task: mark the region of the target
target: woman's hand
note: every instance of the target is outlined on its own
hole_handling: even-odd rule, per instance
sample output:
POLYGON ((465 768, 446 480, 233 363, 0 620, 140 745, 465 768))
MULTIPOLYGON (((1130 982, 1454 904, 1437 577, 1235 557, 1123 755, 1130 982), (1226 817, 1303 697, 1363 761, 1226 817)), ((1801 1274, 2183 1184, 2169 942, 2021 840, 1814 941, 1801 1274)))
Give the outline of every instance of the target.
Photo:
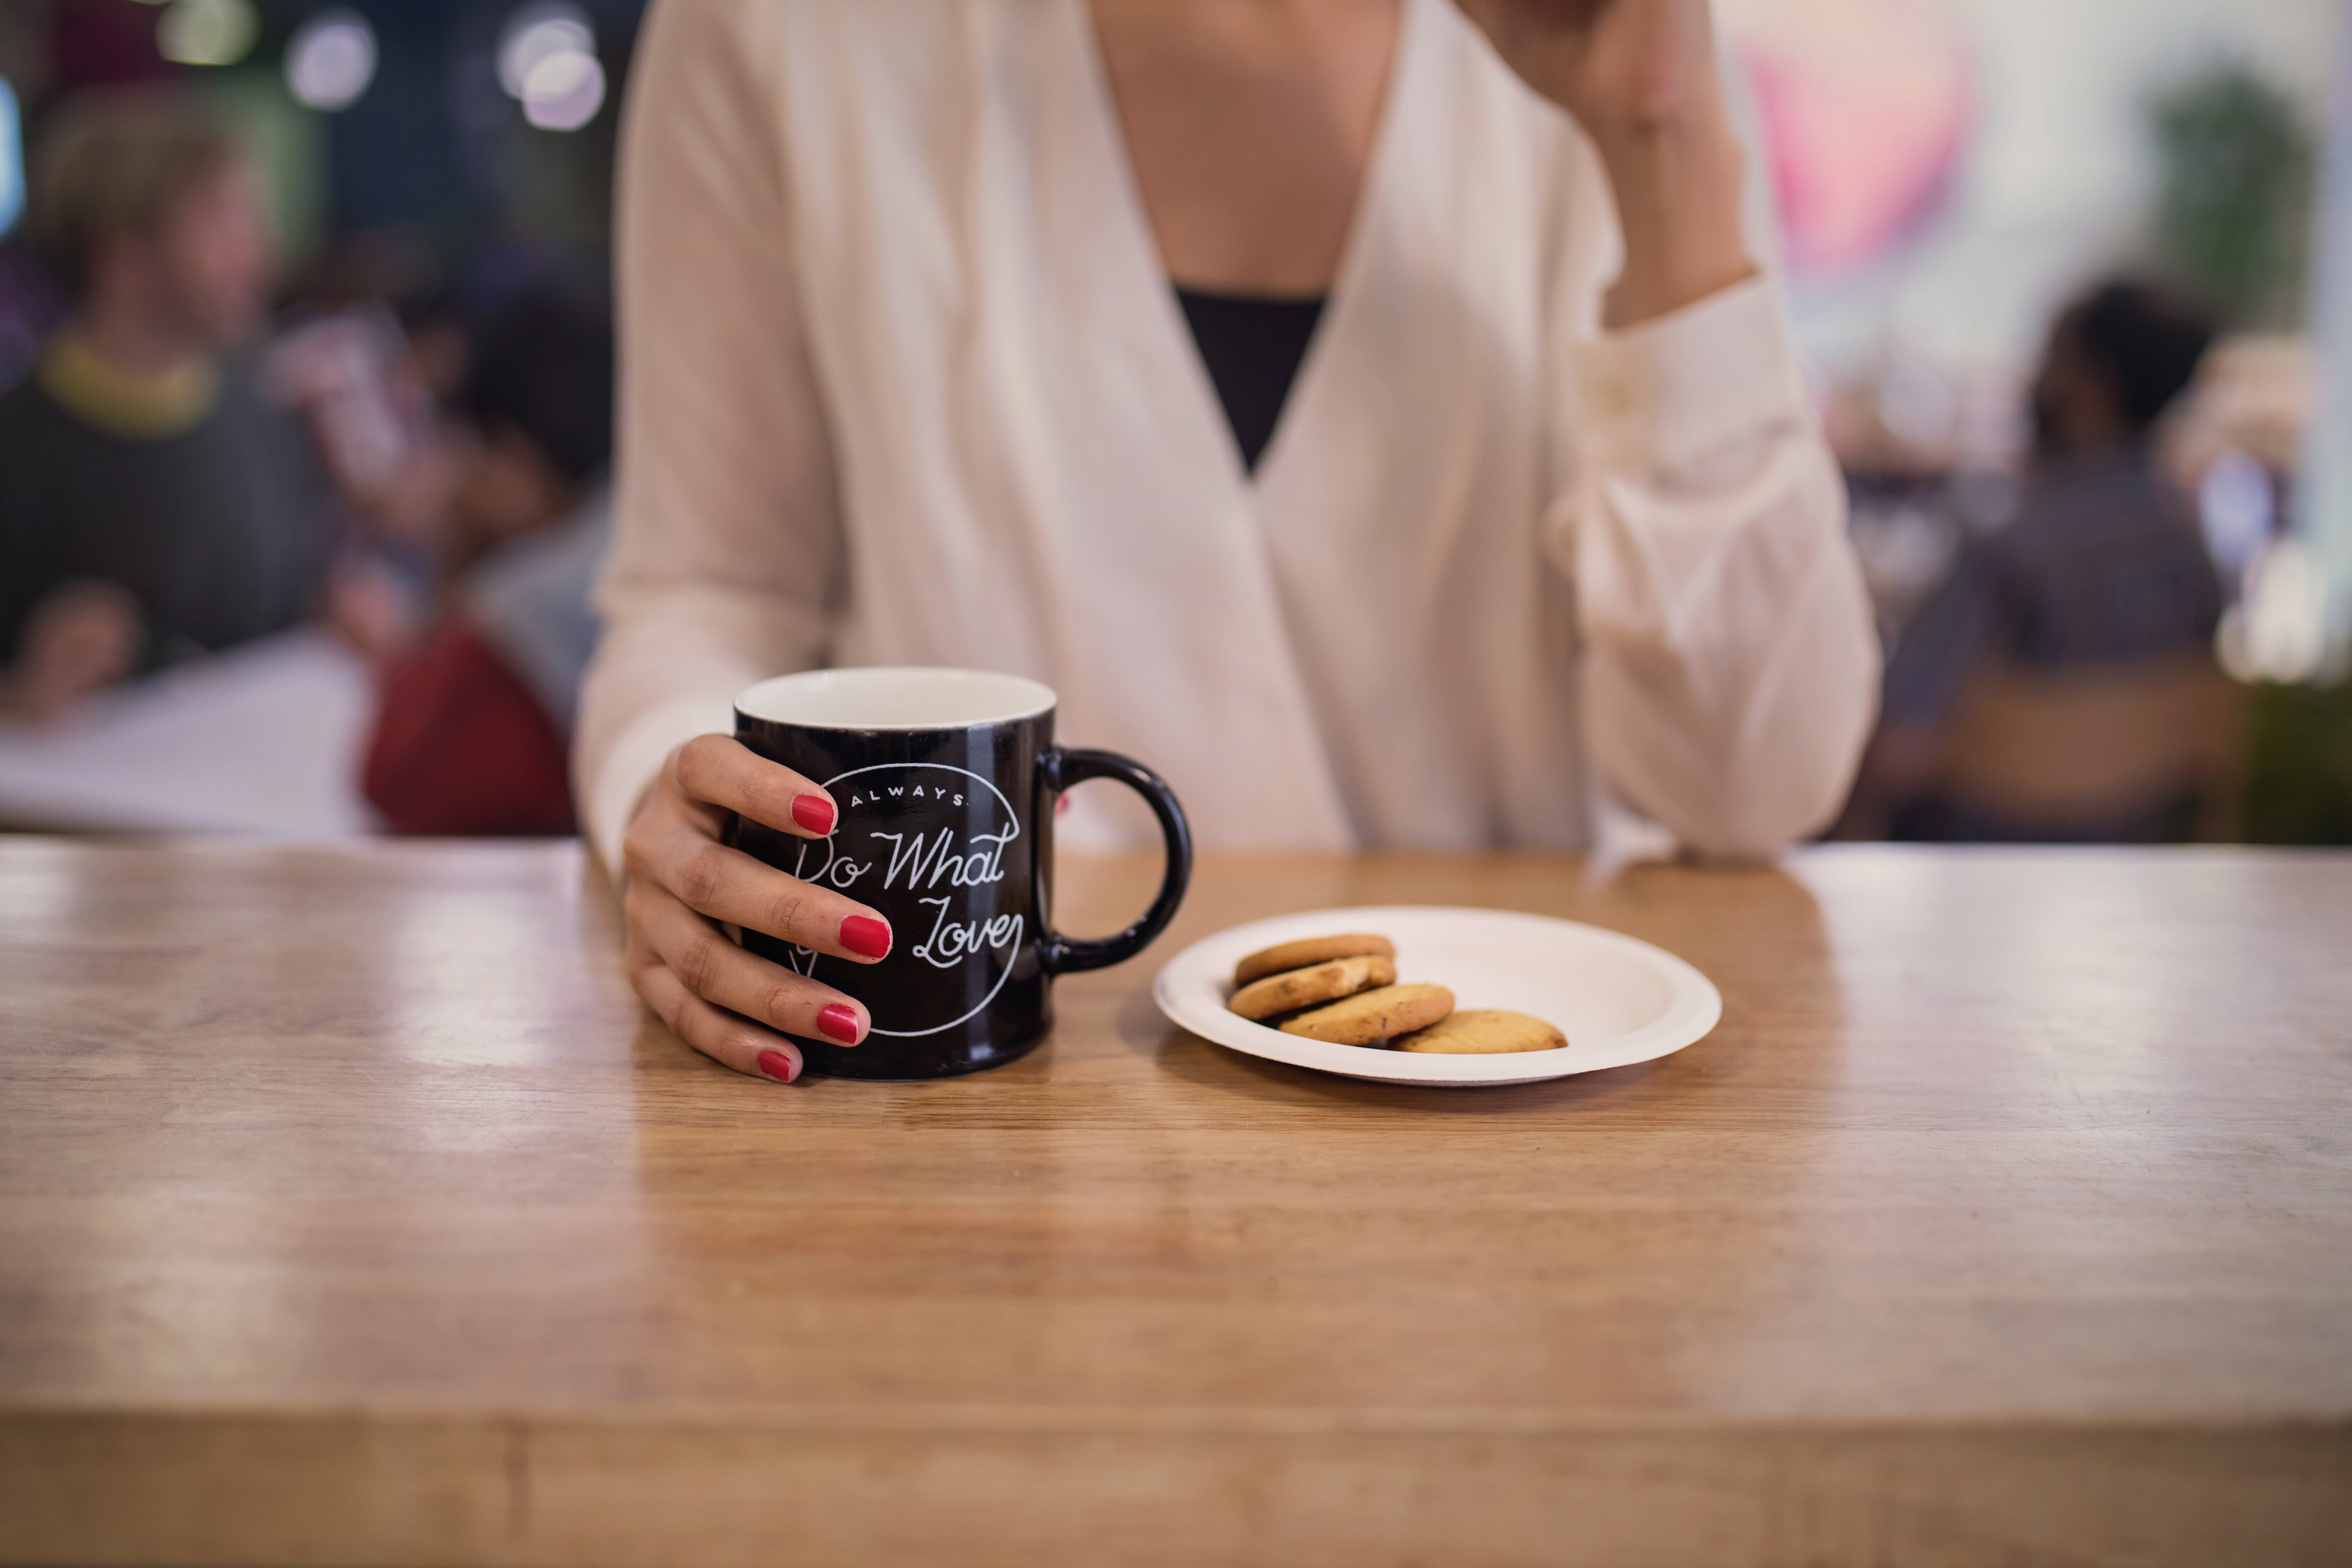
POLYGON ((796 879, 720 841, 730 816, 740 815, 798 837, 824 838, 837 820, 837 807, 826 792, 792 771, 759 757, 732 739, 712 733, 689 742, 670 754, 625 836, 627 963, 632 983, 646 1004, 689 1045, 737 1071, 790 1083, 800 1075, 803 1056, 785 1033, 854 1045, 865 1037, 871 1021, 863 1005, 831 987, 742 950, 718 929, 719 921, 749 929, 854 963, 877 963, 891 949, 890 927, 877 911, 827 889, 796 879))
POLYGON ((1638 133, 1692 112, 1719 108, 1709 6, 1705 0, 1459 0, 1460 7, 1487 36, 1502 58, 1532 89, 1570 113, 1598 140, 1638 133))
POLYGON ((1606 303, 1607 325, 1624 328, 1687 305, 1753 274, 1740 226, 1741 150, 1730 125, 1721 89, 1707 0, 1456 0, 1461 9, 1484 31, 1504 60, 1532 89, 1573 115, 1592 140, 1611 180, 1625 242, 1624 268, 1606 303))
POLYGON ((35 605, 25 622, 16 665, 0 673, 0 711, 37 720, 47 720, 123 679, 134 666, 142 637, 140 607, 131 595, 111 583, 78 579, 53 589, 35 605))

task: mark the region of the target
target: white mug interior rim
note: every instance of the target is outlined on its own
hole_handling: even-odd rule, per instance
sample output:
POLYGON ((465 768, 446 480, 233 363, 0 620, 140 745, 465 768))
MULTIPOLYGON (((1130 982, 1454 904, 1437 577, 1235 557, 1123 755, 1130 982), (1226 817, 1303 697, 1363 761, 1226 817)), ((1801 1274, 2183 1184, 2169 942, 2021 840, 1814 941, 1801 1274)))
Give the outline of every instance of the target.
POLYGON ((734 700, 737 711, 748 719, 819 729, 858 731, 952 729, 1019 721, 1045 713, 1056 706, 1056 693, 1040 682, 1015 675, 950 668, 877 667, 808 671, 770 679, 747 688, 734 700))

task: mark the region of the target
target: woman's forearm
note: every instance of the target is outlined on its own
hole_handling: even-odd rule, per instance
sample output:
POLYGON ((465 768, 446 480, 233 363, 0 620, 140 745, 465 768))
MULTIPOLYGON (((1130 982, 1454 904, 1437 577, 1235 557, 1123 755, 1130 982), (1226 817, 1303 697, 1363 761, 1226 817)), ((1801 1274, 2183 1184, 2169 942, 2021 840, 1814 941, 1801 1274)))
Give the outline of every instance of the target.
POLYGON ((1563 345, 1576 407, 1574 482, 1549 546, 1574 587, 1582 648, 1583 723, 1592 760, 1621 797, 1703 853, 1765 855, 1827 823, 1843 799, 1875 702, 1878 650, 1868 595, 1845 533, 1843 481, 1812 420, 1794 344, 1770 284, 1759 277, 1718 290, 1659 320, 1563 345))
POLYGON ((1623 238, 1623 268, 1604 300, 1604 324, 1612 331, 1633 326, 1696 302, 1752 275, 1757 268, 1743 237, 1741 205, 1744 153, 1725 110, 1720 90, 1711 83, 1672 114, 1646 123, 1595 130, 1593 139, 1611 185, 1623 238))
POLYGON ((1527 86, 1570 114, 1592 140, 1611 186, 1623 237, 1623 269, 1605 301, 1605 324, 1612 330, 1634 326, 1696 302, 1745 279, 1757 269, 1741 235, 1743 154, 1727 113, 1707 0, 1594 0, 1570 5, 1549 0, 1456 0, 1527 86))

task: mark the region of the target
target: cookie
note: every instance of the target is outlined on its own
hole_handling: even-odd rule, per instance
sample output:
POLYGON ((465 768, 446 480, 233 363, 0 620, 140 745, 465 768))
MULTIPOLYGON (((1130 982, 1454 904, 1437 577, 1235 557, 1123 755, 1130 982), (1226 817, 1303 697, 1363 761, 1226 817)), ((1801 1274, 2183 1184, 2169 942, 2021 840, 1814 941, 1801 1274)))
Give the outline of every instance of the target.
POLYGON ((1401 1051, 1443 1054, 1500 1054, 1562 1048, 1568 1044, 1561 1031, 1541 1019, 1515 1012, 1489 1009, 1457 1011, 1440 1022, 1393 1040, 1391 1047, 1401 1051))
POLYGON ((1339 999, 1370 987, 1388 985, 1397 978, 1393 964, 1388 958, 1373 955, 1345 958, 1267 976, 1237 991, 1228 1004, 1231 1011, 1255 1021, 1339 999))
POLYGON ((1280 1025, 1281 1031, 1339 1045, 1373 1045, 1399 1035, 1424 1028, 1444 1019, 1454 1008, 1454 994, 1444 986, 1427 984, 1391 984, 1360 993, 1307 1013, 1280 1025))
POLYGON ((1265 976, 1342 958, 1373 956, 1394 960, 1395 947, 1388 938, 1375 934, 1351 933, 1288 942, 1245 956, 1235 965, 1234 986, 1243 988, 1265 976))

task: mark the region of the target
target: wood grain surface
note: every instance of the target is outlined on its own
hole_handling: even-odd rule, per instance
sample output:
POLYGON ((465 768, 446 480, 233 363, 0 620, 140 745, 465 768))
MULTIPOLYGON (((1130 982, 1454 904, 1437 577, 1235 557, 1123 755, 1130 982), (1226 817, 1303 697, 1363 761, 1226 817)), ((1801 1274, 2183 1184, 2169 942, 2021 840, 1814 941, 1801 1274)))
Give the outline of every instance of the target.
MULTIPOLYGON (((0 1553, 8 1563, 784 1564, 2252 1563, 2352 1561, 2352 858, 2242 852, 1813 850, 1771 870, 1640 867, 1596 887, 1574 860, 1504 857, 1206 858, 1179 924, 1144 961, 1062 983, 1054 1038, 1012 1068, 940 1083, 763 1085, 718 1069, 641 1016, 618 970, 611 904, 572 846, 169 847, 11 840, 0 844, 0 1553), (1662 1062, 1544 1085, 1450 1092, 1344 1081, 1231 1054, 1166 1026, 1147 994, 1156 963, 1211 930, 1294 909, 1396 901, 1498 906, 1589 920, 1665 945, 1718 982, 1727 1014, 1713 1037, 1662 1062)), ((1065 861, 1065 923, 1107 931, 1143 904, 1155 862, 1065 861)))

